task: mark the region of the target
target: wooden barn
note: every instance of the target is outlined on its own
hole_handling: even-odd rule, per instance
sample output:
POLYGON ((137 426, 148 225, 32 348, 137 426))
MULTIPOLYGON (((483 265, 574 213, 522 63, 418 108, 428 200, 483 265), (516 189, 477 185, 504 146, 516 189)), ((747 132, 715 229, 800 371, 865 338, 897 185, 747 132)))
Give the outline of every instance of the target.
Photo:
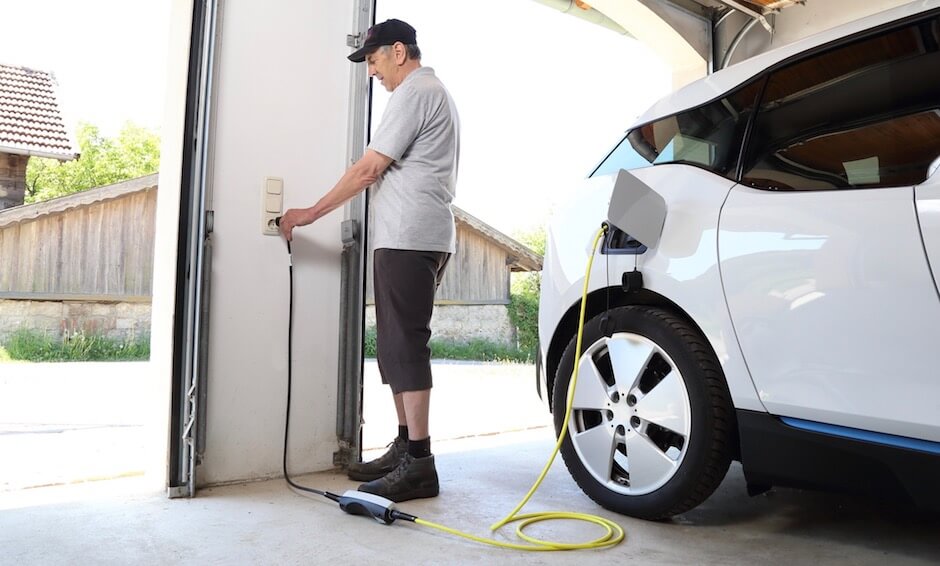
MULTIPOLYGON (((435 300, 436 305, 431 327, 435 338, 464 342, 478 338, 509 345, 515 343, 515 331, 509 319, 507 306, 510 299, 510 276, 512 272, 541 271, 542 257, 523 244, 501 232, 458 207, 453 207, 457 230, 457 249, 448 266, 435 300)), ((367 327, 374 325, 374 299, 371 269, 367 276, 367 327)))
MULTIPOLYGON (((0 340, 24 325, 60 335, 81 330, 120 339, 133 338, 149 332, 157 184, 156 174, 43 202, 0 211, 0 340)), ((541 257, 522 244, 455 206, 458 250, 447 269, 437 296, 432 327, 436 338, 461 341, 477 338, 510 345, 515 342, 515 331, 508 317, 511 272, 541 270, 541 257)), ((367 281, 367 326, 374 324, 371 269, 367 281)))
POLYGON ((157 175, 151 175, 34 204, 15 207, 0 212, 0 339, 19 328, 32 328, 60 335, 80 331, 122 339, 129 339, 149 333, 157 185, 157 175))

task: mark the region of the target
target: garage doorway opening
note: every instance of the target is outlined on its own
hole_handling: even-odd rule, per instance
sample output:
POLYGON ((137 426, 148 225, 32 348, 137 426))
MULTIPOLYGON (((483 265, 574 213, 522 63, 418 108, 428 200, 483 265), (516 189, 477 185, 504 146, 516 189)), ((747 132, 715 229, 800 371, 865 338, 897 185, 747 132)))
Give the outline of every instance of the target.
POLYGON ((156 200, 171 14, 168 3, 152 0, 130 6, 118 0, 95 0, 80 6, 67 2, 8 5, 5 17, 20 24, 7 29, 0 41, 0 107, 6 127, 0 129, 0 193, 9 198, 0 204, 0 411, 0 449, 5 461, 0 470, 0 497, 23 490, 18 499, 25 500, 32 488, 138 477, 165 466, 165 455, 159 453, 160 421, 167 408, 157 406, 161 395, 154 395, 150 355, 150 339, 156 200))
MULTIPOLYGON (((538 280, 546 227, 553 210, 576 198, 585 177, 621 137, 632 121, 655 100, 671 90, 671 71, 651 51, 629 36, 571 17, 534 1, 501 4, 497 13, 469 4, 432 6, 418 0, 382 0, 376 3, 376 23, 395 17, 415 26, 424 66, 433 68, 456 102, 461 122, 461 150, 455 207, 458 230, 458 251, 448 266, 436 303, 432 327, 433 377, 430 428, 435 453, 447 448, 443 441, 476 437, 497 443, 502 433, 542 429, 551 437, 551 416, 536 390, 536 373, 532 339, 536 332, 538 280), (527 300, 532 304, 527 314, 518 304, 527 300), (509 316, 511 307, 523 311, 522 316, 509 316)), ((374 325, 371 285, 367 285, 362 445, 366 459, 381 451, 395 435, 397 420, 388 388, 382 384, 375 359, 369 357, 374 325)), ((390 95, 376 80, 372 82, 372 132, 378 126, 390 95)), ((371 280, 371 253, 366 276, 371 280)))

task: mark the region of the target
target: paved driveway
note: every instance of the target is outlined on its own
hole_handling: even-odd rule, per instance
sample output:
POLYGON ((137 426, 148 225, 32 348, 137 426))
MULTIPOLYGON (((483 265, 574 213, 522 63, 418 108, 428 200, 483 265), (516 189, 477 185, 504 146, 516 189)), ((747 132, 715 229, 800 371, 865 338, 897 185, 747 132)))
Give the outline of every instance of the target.
MULTIPOLYGON (((147 414, 145 382, 150 363, 88 362, 52 364, 0 364, 0 491, 142 474, 147 461, 145 431, 143 416, 147 414)), ((551 421, 534 391, 534 366, 516 364, 435 362, 433 370, 436 384, 432 394, 431 428, 434 441, 490 435, 547 426, 551 421)), ((381 384, 375 360, 365 362, 364 419, 364 448, 383 448, 397 432, 397 421, 388 387, 381 384)))
POLYGON ((146 460, 144 427, 146 374, 149 370, 149 362, 115 363, 86 362, 51 364, 0 364, 0 452, 3 456, 3 465, 0 469, 0 491, 30 487, 142 474, 146 460))
MULTIPOLYGON (((432 441, 453 439, 523 430, 551 425, 551 416, 536 393, 534 366, 525 364, 472 363, 439 361, 432 364, 433 386, 431 403, 430 430, 432 441)), ((381 383, 377 365, 374 360, 366 360, 364 373, 363 430, 363 450, 383 447, 397 435, 397 420, 389 388, 381 383)))

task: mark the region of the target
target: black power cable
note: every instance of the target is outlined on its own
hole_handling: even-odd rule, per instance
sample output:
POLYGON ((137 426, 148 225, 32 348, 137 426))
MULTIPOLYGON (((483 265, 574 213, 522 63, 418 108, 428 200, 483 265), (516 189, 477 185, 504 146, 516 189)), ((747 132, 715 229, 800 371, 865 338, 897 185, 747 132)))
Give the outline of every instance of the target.
MULTIPOLYGON (((287 241, 289 264, 289 311, 288 334, 287 401, 285 424, 284 442, 282 466, 285 480, 294 489, 312 493, 326 497, 339 503, 340 496, 331 492, 303 486, 293 481, 288 472, 287 459, 288 455, 290 414, 291 408, 292 370, 293 315, 293 267, 290 241, 287 241)), ((279 226, 280 217, 275 219, 275 224, 279 226)))
MULTIPOLYGON (((289 261, 289 309, 288 336, 287 401, 282 465, 284 477, 289 486, 296 490, 307 492, 322 496, 339 503, 340 508, 347 513, 371 517, 387 526, 397 519, 413 522, 417 521, 418 517, 396 509, 392 501, 372 494, 348 491, 342 495, 301 485, 292 480, 288 471, 287 463, 291 401, 292 379, 293 308, 294 289, 293 280, 293 265, 290 241, 287 245, 289 261)), ((280 217, 275 219, 275 224, 279 226, 280 217)))

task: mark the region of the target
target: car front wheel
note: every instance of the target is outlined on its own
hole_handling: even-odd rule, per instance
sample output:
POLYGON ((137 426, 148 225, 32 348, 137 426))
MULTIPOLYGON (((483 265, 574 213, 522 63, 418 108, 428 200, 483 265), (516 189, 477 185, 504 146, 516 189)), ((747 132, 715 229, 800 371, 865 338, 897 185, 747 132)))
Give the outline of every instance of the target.
MULTIPOLYGON (((615 308, 590 320, 585 326, 577 380, 567 435, 561 447, 562 456, 575 481, 588 496, 604 507, 620 513, 646 519, 663 519, 689 510, 704 501, 720 484, 729 467, 733 448, 734 413, 727 387, 715 356, 704 338, 687 322, 662 309, 630 306, 615 308)), ((556 432, 562 429, 576 346, 575 336, 564 351, 555 378, 553 404, 556 432)))

